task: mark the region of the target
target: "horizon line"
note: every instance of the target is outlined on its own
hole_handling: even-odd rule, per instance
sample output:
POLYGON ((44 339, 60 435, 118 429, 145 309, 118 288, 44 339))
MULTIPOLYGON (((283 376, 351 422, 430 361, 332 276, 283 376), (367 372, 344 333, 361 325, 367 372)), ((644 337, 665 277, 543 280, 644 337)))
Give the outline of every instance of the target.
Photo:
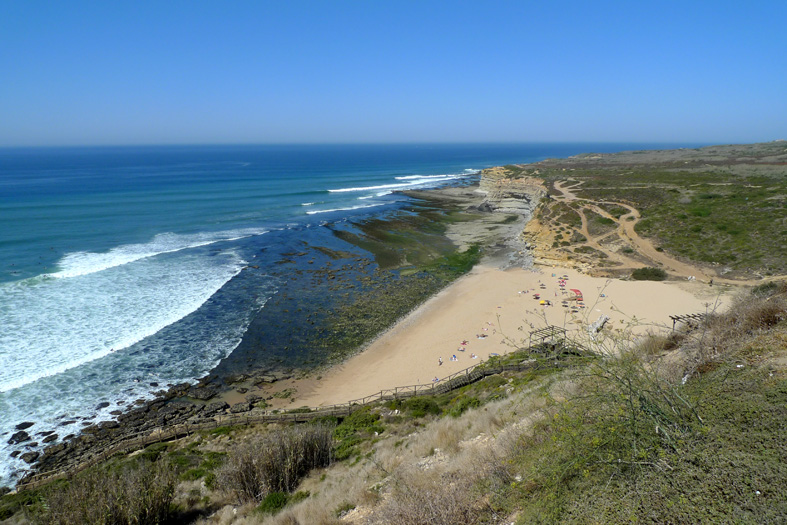
POLYGON ((172 147, 221 147, 266 146, 417 146, 468 145, 519 145, 590 144, 667 145, 672 144, 723 145, 751 144, 787 141, 783 138, 765 141, 735 142, 718 142, 675 140, 642 141, 604 140, 597 141, 579 140, 552 141, 548 140, 530 141, 435 141, 413 142, 291 142, 212 142, 134 143, 100 144, 74 144, 0 145, 0 149, 4 150, 17 149, 46 149, 95 148, 172 147))

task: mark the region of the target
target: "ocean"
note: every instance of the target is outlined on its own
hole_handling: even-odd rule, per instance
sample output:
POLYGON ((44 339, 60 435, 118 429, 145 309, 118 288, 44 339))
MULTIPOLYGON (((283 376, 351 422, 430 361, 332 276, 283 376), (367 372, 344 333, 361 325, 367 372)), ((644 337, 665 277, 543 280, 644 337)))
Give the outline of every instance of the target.
POLYGON ((473 179, 481 168, 497 165, 529 162, 587 152, 607 152, 687 145, 597 144, 486 144, 478 145, 313 145, 181 146, 0 149, 0 485, 11 483, 27 465, 10 454, 42 449, 47 435, 52 443, 77 433, 83 425, 113 418, 113 414, 169 384, 194 381, 214 368, 237 347, 250 323, 280 288, 281 276, 268 272, 287 249, 332 238, 331 225, 405 207, 410 200, 395 190, 437 187, 473 179), (29 441, 14 445, 7 443, 21 422, 31 422, 29 441), (243 272, 252 266, 259 271, 243 272))

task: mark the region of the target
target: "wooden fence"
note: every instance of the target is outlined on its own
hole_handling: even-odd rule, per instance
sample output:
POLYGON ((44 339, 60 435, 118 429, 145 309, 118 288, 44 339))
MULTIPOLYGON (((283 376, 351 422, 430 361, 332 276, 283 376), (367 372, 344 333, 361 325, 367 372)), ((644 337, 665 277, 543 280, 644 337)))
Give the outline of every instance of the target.
MULTIPOLYGON (((154 444, 173 440, 189 436, 195 432, 214 429, 225 426, 236 426, 275 422, 304 422, 319 418, 348 416, 354 410, 373 403, 402 399, 418 396, 443 394, 480 380, 486 377, 508 371, 522 371, 539 367, 538 360, 529 360, 521 363, 504 365, 496 365, 488 363, 479 363, 432 383, 397 387, 380 391, 365 397, 344 403, 313 408, 299 408, 283 412, 271 411, 254 411, 241 414, 223 414, 202 422, 188 422, 169 426, 124 437, 103 450, 98 450, 81 458, 80 462, 67 468, 41 472, 27 476, 18 483, 18 489, 32 489, 57 479, 66 478, 120 453, 127 454, 154 444)), ((566 367, 569 363, 555 360, 549 367, 566 367)), ((576 355, 586 355, 581 348, 576 355)))

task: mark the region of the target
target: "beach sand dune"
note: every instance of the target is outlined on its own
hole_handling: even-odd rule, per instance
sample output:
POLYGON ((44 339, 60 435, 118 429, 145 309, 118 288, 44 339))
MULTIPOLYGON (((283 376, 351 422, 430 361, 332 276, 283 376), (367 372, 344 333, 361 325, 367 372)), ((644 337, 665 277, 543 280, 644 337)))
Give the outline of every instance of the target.
POLYGON ((587 331, 588 325, 603 315, 610 317, 606 330, 632 330, 636 333, 672 329, 671 315, 707 312, 712 309, 723 309, 729 298, 720 287, 713 288, 697 282, 668 282, 634 281, 590 277, 572 269, 553 267, 537 267, 533 270, 518 268, 504 270, 478 265, 474 270, 436 295, 373 342, 366 350, 324 373, 320 379, 303 379, 287 385, 296 387, 295 397, 280 406, 321 406, 348 402, 389 388, 430 383, 435 377, 442 378, 486 359, 493 353, 504 354, 513 350, 510 340, 527 342, 530 331, 550 325, 560 326, 570 331, 587 331), (572 312, 573 299, 564 307, 562 301, 576 295, 571 289, 582 291, 584 307, 572 312), (563 275, 567 277, 563 289, 558 282, 563 275), (551 306, 540 304, 542 300, 551 302, 551 306))

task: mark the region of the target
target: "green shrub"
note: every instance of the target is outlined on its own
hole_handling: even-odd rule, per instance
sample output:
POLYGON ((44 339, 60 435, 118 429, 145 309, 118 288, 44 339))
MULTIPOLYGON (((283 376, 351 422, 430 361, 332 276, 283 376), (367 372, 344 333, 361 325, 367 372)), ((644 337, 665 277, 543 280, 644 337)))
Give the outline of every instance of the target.
POLYGON ((666 279, 667 275, 663 269, 651 267, 646 267, 644 268, 638 268, 632 272, 632 278, 636 280, 641 280, 662 281, 666 279))
POLYGON ((200 479, 206 475, 207 471, 203 468, 194 468, 188 470, 179 476, 180 479, 184 481, 192 481, 200 479))
POLYGON ((168 449, 169 443, 157 443, 147 447, 140 453, 139 457, 142 459, 153 462, 157 461, 160 455, 168 449))
POLYGON ((451 405, 448 412, 451 417, 458 417, 466 411, 471 408, 475 408, 480 406, 481 404, 480 400, 476 397, 466 397, 462 396, 464 397, 457 398, 451 405))
POLYGON ((757 297, 767 297, 772 295, 781 289, 778 283, 772 281, 772 282, 765 283, 757 286, 752 289, 752 294, 757 297))
POLYGON ((357 507, 355 505, 348 502, 345 502, 335 509, 334 514, 338 519, 340 517, 357 507))
POLYGON ((9 518, 19 511, 27 507, 35 506, 40 504, 42 500, 41 491, 31 490, 23 490, 16 493, 7 493, 0 497, 0 520, 5 520, 9 518))
POLYGON ((289 496, 288 502, 289 506, 309 498, 308 497, 312 494, 308 491, 298 491, 293 494, 289 496))
POLYGON ((419 397, 414 397, 406 400, 403 405, 411 417, 423 417, 429 414, 438 415, 443 411, 432 397, 426 396, 421 396, 419 397))
POLYGON ((384 432, 384 427, 379 423, 380 417, 379 413, 372 412, 370 407, 364 407, 355 410, 348 416, 343 419, 334 429, 333 434, 338 441, 335 447, 334 454, 335 459, 340 460, 347 459, 358 452, 357 445, 361 443, 365 438, 374 433, 378 434, 384 432))
POLYGON ((287 493, 279 492, 272 492, 267 494, 260 504, 257 508, 257 511, 266 514, 275 514, 285 507, 289 500, 289 496, 287 493))
POLYGON ((364 441, 362 437, 354 435, 350 435, 340 440, 336 445, 334 449, 334 457, 337 461, 341 461, 347 459, 358 452, 357 445, 364 441))

